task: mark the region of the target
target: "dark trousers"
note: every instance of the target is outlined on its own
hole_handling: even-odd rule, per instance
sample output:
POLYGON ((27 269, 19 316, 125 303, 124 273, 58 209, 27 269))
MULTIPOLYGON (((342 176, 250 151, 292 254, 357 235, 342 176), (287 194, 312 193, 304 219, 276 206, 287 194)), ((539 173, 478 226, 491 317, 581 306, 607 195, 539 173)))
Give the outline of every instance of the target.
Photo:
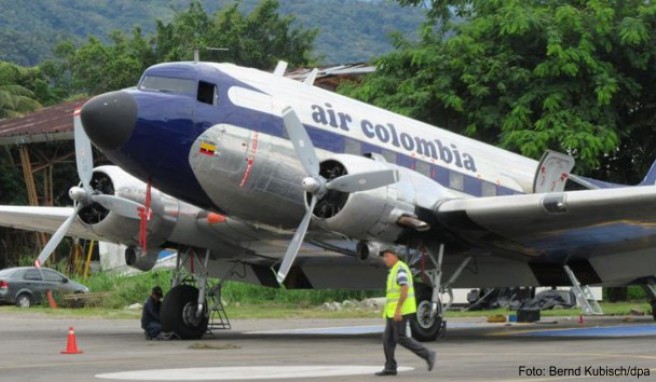
POLYGON ((386 318, 386 326, 383 338, 384 351, 386 360, 385 365, 386 370, 397 370, 397 363, 394 356, 397 343, 415 354, 425 360, 429 357, 430 351, 420 343, 406 335, 406 326, 409 315, 403 316, 401 322, 397 322, 392 318, 386 318))
POLYGON ((150 339, 157 337, 160 334, 161 330, 161 326, 160 322, 152 321, 148 323, 144 329, 150 339))

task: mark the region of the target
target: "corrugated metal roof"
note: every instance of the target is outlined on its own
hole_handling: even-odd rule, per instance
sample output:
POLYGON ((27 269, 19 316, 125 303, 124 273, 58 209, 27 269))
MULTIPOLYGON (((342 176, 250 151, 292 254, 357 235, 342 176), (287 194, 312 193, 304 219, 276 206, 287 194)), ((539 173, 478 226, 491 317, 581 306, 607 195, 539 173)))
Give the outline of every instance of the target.
POLYGON ((41 109, 22 117, 0 120, 0 145, 9 145, 24 144, 62 140, 73 140, 73 116, 74 110, 81 107, 88 98, 79 100, 72 101, 41 109))

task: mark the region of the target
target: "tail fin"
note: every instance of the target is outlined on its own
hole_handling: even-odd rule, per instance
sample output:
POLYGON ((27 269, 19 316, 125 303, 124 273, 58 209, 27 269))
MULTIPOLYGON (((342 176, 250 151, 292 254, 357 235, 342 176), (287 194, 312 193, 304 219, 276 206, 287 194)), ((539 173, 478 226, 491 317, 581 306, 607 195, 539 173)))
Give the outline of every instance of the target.
MULTIPOLYGON (((570 180, 571 180, 585 188, 592 189, 603 189, 612 188, 625 187, 628 185, 617 184, 594 179, 581 176, 574 175, 570 175, 570 180)), ((656 161, 654 161, 642 181, 635 186, 652 186, 656 185, 656 161)))
POLYGON ((654 161, 651 166, 644 178, 639 184, 641 186, 655 185, 656 183, 656 161, 654 161))

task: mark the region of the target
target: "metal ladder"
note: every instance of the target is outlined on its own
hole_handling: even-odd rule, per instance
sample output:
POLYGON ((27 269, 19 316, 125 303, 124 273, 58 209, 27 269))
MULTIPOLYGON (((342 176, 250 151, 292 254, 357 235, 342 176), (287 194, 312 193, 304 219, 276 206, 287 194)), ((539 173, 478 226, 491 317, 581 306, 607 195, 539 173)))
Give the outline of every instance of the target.
POLYGON ((231 329, 231 325, 226 311, 222 302, 221 294, 222 282, 220 282, 210 289, 207 296, 210 301, 209 307, 210 309, 210 321, 208 325, 208 330, 211 334, 211 330, 218 329, 231 329))
POLYGON ((581 307, 585 315, 602 315, 603 311, 601 307, 597 301, 594 297, 588 285, 581 285, 574 273, 568 265, 563 266, 572 284, 572 287, 578 303, 581 307))

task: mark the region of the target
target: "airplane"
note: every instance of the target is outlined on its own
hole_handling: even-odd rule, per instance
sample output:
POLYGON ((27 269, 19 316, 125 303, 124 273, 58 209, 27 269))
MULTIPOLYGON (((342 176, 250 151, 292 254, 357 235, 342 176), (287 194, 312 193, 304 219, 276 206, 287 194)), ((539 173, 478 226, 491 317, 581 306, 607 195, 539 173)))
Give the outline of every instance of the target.
MULTIPOLYGON (((410 324, 413 338, 433 341, 447 328, 444 316, 451 288, 474 288, 531 286, 574 286, 580 303, 587 304, 584 285, 643 285, 655 302, 656 246, 656 166, 652 167, 639 187, 617 185, 572 174, 573 157, 549 151, 538 161, 313 86, 316 70, 303 82, 283 77, 287 65, 282 61, 272 73, 230 64, 196 61, 160 63, 145 70, 136 87, 102 94, 89 100, 75 116, 75 144, 80 185, 70 189, 74 207, 0 206, 0 225, 55 233, 36 261, 41 265, 65 235, 126 244, 125 261, 140 270, 150 270, 162 248, 175 248, 180 252, 171 291, 165 296, 161 312, 163 329, 186 339, 200 338, 208 327, 207 278, 245 282, 271 287, 383 289, 387 271, 379 256, 381 249, 394 244, 404 253, 413 270, 418 313, 410 324), (116 165, 93 168, 91 143, 116 165), (587 189, 571 191, 564 188, 571 181, 587 189), (188 284, 182 271, 195 277, 195 285, 188 284)), ((586 312, 598 312, 589 303, 586 312)))

